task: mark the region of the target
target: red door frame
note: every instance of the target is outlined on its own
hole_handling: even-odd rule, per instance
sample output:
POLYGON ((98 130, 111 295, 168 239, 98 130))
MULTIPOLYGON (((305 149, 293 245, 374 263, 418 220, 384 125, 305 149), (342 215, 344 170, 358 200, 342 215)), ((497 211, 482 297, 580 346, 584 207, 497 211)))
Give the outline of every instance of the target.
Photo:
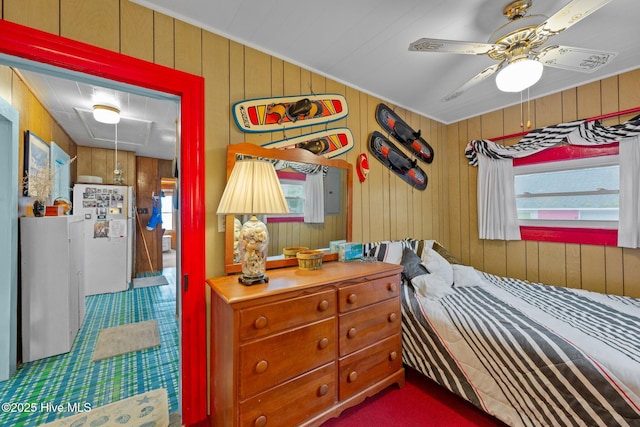
POLYGON ((169 68, 6 21, 0 19, 0 53, 150 89, 179 96, 181 100, 180 119, 180 172, 181 268, 181 311, 182 423, 188 426, 208 423, 206 391, 206 320, 204 254, 204 78, 169 68))

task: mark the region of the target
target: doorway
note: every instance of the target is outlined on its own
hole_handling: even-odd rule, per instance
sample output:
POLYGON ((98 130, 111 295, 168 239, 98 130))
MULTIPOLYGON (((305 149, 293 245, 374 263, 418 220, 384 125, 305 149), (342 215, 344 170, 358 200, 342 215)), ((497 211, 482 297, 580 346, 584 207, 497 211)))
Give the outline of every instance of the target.
POLYGON ((63 74, 73 74, 75 79, 85 76, 123 83, 131 89, 141 88, 179 96, 181 106, 179 128, 181 144, 180 149, 181 178, 180 193, 180 222, 181 226, 180 247, 180 261, 181 271, 178 280, 180 291, 180 322, 181 344, 180 354, 182 422, 187 425, 196 424, 207 420, 206 380, 206 365, 204 361, 206 353, 205 315, 204 238, 204 80, 199 77, 99 48, 5 21, 0 21, 0 51, 4 64, 17 67, 28 66, 36 70, 54 70, 63 74))

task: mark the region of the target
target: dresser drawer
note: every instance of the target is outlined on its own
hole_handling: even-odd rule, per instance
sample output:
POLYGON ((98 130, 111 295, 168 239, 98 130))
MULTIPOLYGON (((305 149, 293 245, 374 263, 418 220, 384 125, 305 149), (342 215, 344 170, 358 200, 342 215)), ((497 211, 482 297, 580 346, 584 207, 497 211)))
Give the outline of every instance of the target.
POLYGON ((341 313, 360 308, 380 301, 399 296, 400 282, 400 275, 393 275, 355 285, 346 286, 338 290, 338 300, 339 310, 341 313))
POLYGON ((251 342, 240 346, 239 369, 240 386, 239 390, 241 399, 245 399, 257 393, 267 389, 335 359, 336 348, 335 335, 335 317, 324 320, 251 342))
POLYGON ((336 312, 336 300, 335 291, 329 290, 273 303, 261 305, 240 310, 240 322, 239 326, 240 340, 242 341, 265 336, 318 320, 333 316, 336 312))
POLYGON ((335 362, 331 363, 285 383, 273 389, 258 395, 240 404, 240 425, 244 427, 267 426, 291 426, 296 425, 325 409, 333 405, 337 397, 335 362), (296 406, 296 410, 292 410, 292 406, 296 406))
POLYGON ((402 354, 401 339, 399 333, 382 341, 377 344, 354 353, 339 361, 339 399, 343 400, 379 381, 402 368, 402 354))
POLYGON ((372 305, 362 309, 343 314, 339 316, 339 341, 340 357, 344 356, 350 353, 375 343, 382 339, 394 334, 399 334, 401 330, 401 320, 400 301, 396 298, 372 305))

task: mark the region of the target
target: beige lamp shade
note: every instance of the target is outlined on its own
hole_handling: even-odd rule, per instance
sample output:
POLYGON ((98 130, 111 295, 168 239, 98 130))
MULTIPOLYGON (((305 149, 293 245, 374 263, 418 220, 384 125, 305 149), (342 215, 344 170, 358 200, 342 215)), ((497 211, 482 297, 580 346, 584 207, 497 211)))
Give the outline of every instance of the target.
POLYGON ((250 159, 246 160, 237 160, 228 181, 217 210, 217 214, 284 214, 289 213, 289 209, 273 165, 267 161, 250 159))
POLYGON ((259 214, 278 214, 289 213, 289 209, 273 165, 267 161, 252 159, 248 160, 237 160, 228 181, 216 214, 249 214, 253 216, 241 227, 237 241, 237 249, 240 262, 242 266, 242 274, 238 280, 245 285, 250 285, 268 282, 268 277, 265 273, 266 267, 268 241, 269 237, 267 226, 254 215, 259 214))

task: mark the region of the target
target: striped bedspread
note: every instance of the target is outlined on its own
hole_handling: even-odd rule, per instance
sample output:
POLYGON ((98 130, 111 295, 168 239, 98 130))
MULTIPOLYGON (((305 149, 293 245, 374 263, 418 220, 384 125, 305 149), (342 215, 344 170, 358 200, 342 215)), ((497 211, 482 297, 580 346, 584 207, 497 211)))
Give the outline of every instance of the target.
POLYGON ((511 426, 640 426, 640 300, 525 282, 482 273, 483 285, 452 288, 454 292, 439 299, 428 299, 414 293, 410 286, 403 285, 403 362, 511 426))

